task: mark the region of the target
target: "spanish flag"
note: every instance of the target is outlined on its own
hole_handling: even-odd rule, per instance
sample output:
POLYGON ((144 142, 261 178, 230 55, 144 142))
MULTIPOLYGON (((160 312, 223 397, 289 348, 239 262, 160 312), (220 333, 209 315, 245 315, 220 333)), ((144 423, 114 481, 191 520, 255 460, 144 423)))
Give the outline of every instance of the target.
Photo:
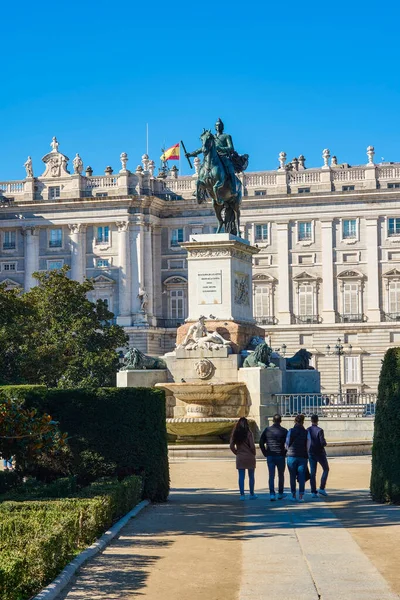
POLYGON ((179 160, 180 158, 180 143, 178 143, 168 149, 162 154, 160 158, 162 161, 173 160, 179 160))

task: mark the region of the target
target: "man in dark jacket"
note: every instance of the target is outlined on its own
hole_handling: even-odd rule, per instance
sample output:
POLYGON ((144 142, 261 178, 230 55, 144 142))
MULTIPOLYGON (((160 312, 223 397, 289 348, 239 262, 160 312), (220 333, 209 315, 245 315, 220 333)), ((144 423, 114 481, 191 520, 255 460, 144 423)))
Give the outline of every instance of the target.
POLYGON ((283 493, 284 489, 285 453, 285 442, 287 434, 287 430, 281 426, 281 415, 275 414, 273 418, 273 425, 267 428, 262 432, 259 443, 261 451, 267 460, 269 475, 269 481, 270 501, 276 501, 274 482, 275 484, 275 470, 278 469, 278 499, 282 499, 287 495, 283 493))
POLYGON ((326 442, 323 429, 318 426, 318 415, 311 415, 311 425, 308 429, 310 442, 308 451, 309 455, 310 473, 310 481, 312 497, 317 498, 319 494, 324 496, 328 495, 325 489, 329 471, 329 466, 325 450, 326 442), (323 470, 319 491, 317 493, 316 480, 316 476, 317 466, 318 462, 321 466, 323 470))

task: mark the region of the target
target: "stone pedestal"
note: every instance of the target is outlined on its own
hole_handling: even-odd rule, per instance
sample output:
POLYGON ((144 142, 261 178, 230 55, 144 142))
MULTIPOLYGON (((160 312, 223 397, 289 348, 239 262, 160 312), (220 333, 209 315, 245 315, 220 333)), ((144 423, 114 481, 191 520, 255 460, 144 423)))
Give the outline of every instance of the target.
POLYGON ((286 370, 284 377, 283 393, 288 394, 320 393, 321 389, 320 380, 320 372, 316 370, 286 370))
POLYGON ((117 374, 117 387, 154 387, 156 383, 167 382, 167 369, 157 369, 152 370, 148 369, 142 370, 119 371, 117 374))
POLYGON ((273 395, 282 393, 282 372, 279 368, 271 369, 269 368, 265 369, 258 367, 252 367, 250 368, 241 368, 238 372, 238 380, 246 383, 250 402, 248 417, 254 419, 261 432, 268 424, 268 418, 277 412, 277 402, 273 395))
POLYGON ((252 246, 248 241, 229 234, 198 234, 190 236, 190 242, 181 245, 187 250, 189 290, 189 315, 187 321, 191 322, 196 321, 201 315, 221 321, 236 321, 240 323, 254 324, 253 311, 252 276, 252 256, 258 253, 259 249, 252 246))

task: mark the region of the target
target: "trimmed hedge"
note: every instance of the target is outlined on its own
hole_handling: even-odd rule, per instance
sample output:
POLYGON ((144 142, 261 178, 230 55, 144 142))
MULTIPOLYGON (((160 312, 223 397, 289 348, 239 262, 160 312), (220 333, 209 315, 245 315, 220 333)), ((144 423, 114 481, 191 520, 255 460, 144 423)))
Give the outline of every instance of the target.
POLYGON ((379 502, 385 502, 400 503, 400 453, 399 434, 400 412, 400 348, 390 348, 386 353, 384 358, 380 376, 374 426, 374 435, 372 451, 372 467, 370 487, 372 498, 379 502))
MULTIPOLYGON (((68 433, 68 441, 71 452, 67 471, 54 473, 56 477, 68 474, 77 475, 79 483, 88 483, 103 476, 123 476, 135 474, 143 477, 143 496, 153 501, 166 501, 169 493, 169 474, 166 423, 165 399, 163 390, 144 388, 108 388, 63 390, 38 386, 1 386, 0 391, 0 402, 2 397, 22 399, 26 405, 47 413, 60 423, 60 430, 68 433)), ((33 472, 37 477, 41 473, 33 472)))
POLYGON ((53 580, 72 558, 90 544, 113 524, 119 518, 126 514, 141 500, 142 484, 140 477, 131 476, 121 481, 99 481, 80 491, 75 497, 66 499, 41 501, 7 502, 0 503, 0 600, 26 600, 53 580))

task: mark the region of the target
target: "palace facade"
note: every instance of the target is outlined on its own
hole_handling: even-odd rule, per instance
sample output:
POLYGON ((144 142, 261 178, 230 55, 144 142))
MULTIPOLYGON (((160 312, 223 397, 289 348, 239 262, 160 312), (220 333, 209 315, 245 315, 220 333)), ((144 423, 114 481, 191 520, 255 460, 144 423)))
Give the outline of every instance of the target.
MULTIPOLYGON (((324 149, 320 168, 306 168, 303 155, 286 165, 285 153, 279 154, 279 169, 245 173, 240 176, 243 187, 242 214, 242 235, 261 249, 254 259, 253 278, 254 316, 273 348, 285 348, 288 357, 302 347, 313 353, 313 365, 321 371, 323 392, 338 392, 339 368, 344 390, 352 392, 376 392, 381 362, 387 348, 400 345, 400 163, 374 163, 374 148, 368 147, 366 164, 355 166, 341 164, 324 149), (332 352, 339 336, 344 346, 344 355, 339 357, 332 352)), ((128 157, 125 152, 120 155, 121 167, 116 173, 108 166, 104 175, 95 175, 76 155, 71 174, 68 170, 68 157, 61 153, 54 137, 51 151, 43 157, 42 175, 34 176, 35 165, 27 159, 25 180, 0 182, 0 282, 26 290, 35 285, 34 272, 70 266, 71 277, 79 281, 89 276, 94 282, 93 299, 102 298, 129 335, 130 343, 148 354, 160 355, 174 348, 176 329, 187 317, 187 271, 186 252, 180 245, 192 235, 215 232, 216 222, 211 203, 199 205, 193 196, 200 160, 195 158, 195 174, 181 178, 174 167, 166 177, 155 174, 155 163, 145 154, 140 165, 132 171, 127 168, 128 157)))

